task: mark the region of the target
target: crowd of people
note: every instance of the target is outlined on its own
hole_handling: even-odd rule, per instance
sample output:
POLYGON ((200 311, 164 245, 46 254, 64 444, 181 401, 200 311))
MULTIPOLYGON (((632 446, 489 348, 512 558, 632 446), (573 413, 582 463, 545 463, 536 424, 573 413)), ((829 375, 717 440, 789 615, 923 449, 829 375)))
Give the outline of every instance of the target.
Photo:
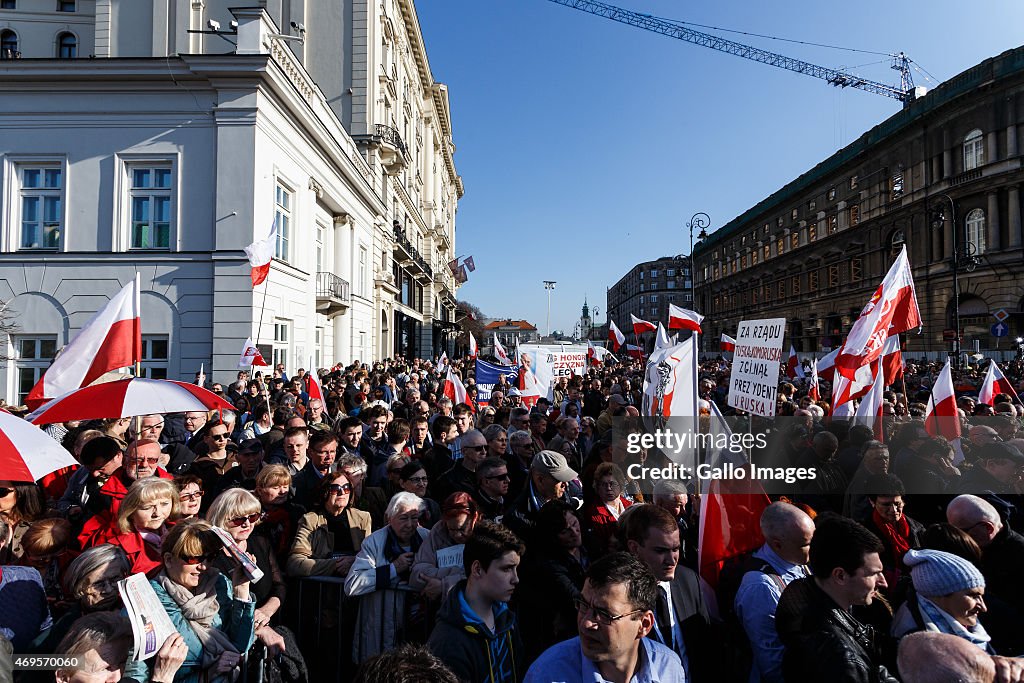
MULTIPOLYGON (((1024 538, 1012 529, 1024 520, 1024 406, 1011 394, 980 405, 975 397, 983 372, 964 368, 955 377, 963 436, 958 444, 930 435, 922 419, 937 364, 907 363, 902 381, 889 388, 881 441, 873 428, 830 419, 828 401, 811 399, 806 385, 780 381, 778 415, 796 418, 771 431, 771 450, 746 456, 778 465, 814 467, 820 475, 768 500, 758 518, 763 544, 728 560, 713 576, 699 574, 701 482, 632 478, 630 464, 659 464, 664 454, 629 448, 630 436, 644 430, 641 361, 594 366, 581 376, 562 378, 531 407, 504 377, 485 392, 475 385, 471 359, 449 364, 466 385, 467 401, 455 404, 443 391, 445 371, 427 361, 397 359, 318 371, 323 398, 312 397, 304 368, 289 376, 284 367, 208 387, 236 409, 43 425, 81 463, 36 482, 0 481, 0 682, 11 655, 62 653, 79 657, 82 665, 55 672, 61 683, 132 679, 141 683, 192 683, 269 675, 271 680, 446 681, 749 681, 754 682, 1023 681, 1024 538), (138 572, 145 574, 176 629, 153 657, 139 661, 117 583, 138 572), (263 573, 254 581, 227 552, 215 529, 225 531, 263 573), (312 607, 294 599, 298 582, 315 580, 336 593, 312 607), (301 626, 332 642, 327 652, 312 649, 292 631, 301 626)), ((700 411, 744 418, 727 405, 730 363, 719 357, 700 363, 700 411)), ((1020 387, 1024 365, 1004 363, 1004 373, 1020 387)), ((22 671, 21 680, 42 680, 53 673, 22 671)))

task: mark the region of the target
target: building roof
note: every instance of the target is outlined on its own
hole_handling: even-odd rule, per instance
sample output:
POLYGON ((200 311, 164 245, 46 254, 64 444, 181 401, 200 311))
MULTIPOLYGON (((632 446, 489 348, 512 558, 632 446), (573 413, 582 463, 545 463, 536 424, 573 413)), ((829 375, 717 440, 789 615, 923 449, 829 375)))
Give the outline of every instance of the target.
POLYGON ((523 331, 534 331, 538 330, 535 326, 524 320, 517 320, 505 319, 503 320, 496 320, 486 325, 485 330, 492 330, 508 328, 516 328, 523 331))

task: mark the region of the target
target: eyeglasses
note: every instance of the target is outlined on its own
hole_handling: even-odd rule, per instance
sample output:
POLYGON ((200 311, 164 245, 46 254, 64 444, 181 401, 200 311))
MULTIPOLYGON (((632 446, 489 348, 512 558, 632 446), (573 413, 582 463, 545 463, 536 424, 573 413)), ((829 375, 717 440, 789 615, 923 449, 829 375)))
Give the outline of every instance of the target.
POLYGON ((212 433, 209 435, 211 439, 216 440, 226 440, 229 438, 228 437, 227 433, 213 434, 212 433))
POLYGON ((215 554, 211 553, 210 554, 200 555, 190 555, 180 556, 181 561, 186 565, 193 566, 201 564, 208 564, 215 556, 215 554))
POLYGON ((485 479, 490 480, 510 481, 510 477, 507 473, 505 474, 497 475, 493 475, 485 477, 485 479))
POLYGON ((111 591, 116 588, 119 582, 125 578, 124 574, 120 574, 116 577, 102 579, 92 582, 81 592, 88 594, 103 594, 111 591))
POLYGON ((423 476, 419 477, 412 477, 406 480, 415 484, 424 484, 428 483, 429 479, 427 476, 423 476))
POLYGON ((16 488, 0 487, 0 498, 5 497, 15 492, 16 488))
POLYGON ((266 517, 265 513, 260 512, 249 514, 249 515, 232 518, 227 522, 232 526, 239 527, 247 522, 251 525, 255 525, 262 521, 266 517))
POLYGON ((621 488, 620 482, 614 481, 599 482, 598 487, 605 488, 613 490, 617 490, 621 488))
POLYGON ((985 523, 984 519, 966 528, 961 527, 957 527, 962 531, 969 534, 973 529, 980 525, 985 523))
POLYGON ((351 485, 349 484, 340 485, 336 484, 330 484, 326 489, 327 492, 333 494, 338 495, 351 493, 352 489, 351 485))
POLYGON ((148 431, 146 430, 154 431, 163 427, 164 426, 164 422, 154 424, 150 425, 143 425, 141 429, 143 431, 148 431))
POLYGON ((130 465, 138 466, 145 465, 150 465, 154 466, 159 464, 159 457, 153 456, 155 457, 135 458, 129 458, 127 462, 130 465))
POLYGON ((396 516, 394 519, 399 522, 418 522, 422 517, 421 513, 417 512, 407 513, 403 515, 396 516))
POLYGON ((180 493, 180 501, 195 501, 201 499, 204 494, 204 490, 200 490, 193 493, 180 493))
POLYGON ((577 612, 585 618, 589 615, 593 613, 593 620, 599 624, 609 626, 620 619, 637 614, 644 611, 640 609, 619 615, 613 615, 604 609, 593 606, 581 598, 576 598, 574 602, 577 612))

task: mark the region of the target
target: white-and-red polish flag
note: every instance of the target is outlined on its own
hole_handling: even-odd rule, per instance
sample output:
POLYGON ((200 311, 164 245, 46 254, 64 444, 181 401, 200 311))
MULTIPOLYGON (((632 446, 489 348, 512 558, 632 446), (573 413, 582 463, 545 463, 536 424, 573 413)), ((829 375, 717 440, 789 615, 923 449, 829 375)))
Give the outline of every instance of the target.
POLYGON ((725 561, 756 549, 765 542, 760 529, 760 517, 771 501, 756 480, 715 480, 709 482, 707 492, 701 496, 700 507, 698 549, 699 576, 713 588, 717 588, 720 573, 725 561))
POLYGON ((266 367, 269 365, 262 356, 258 348, 253 342, 252 337, 248 338, 243 346, 238 365, 239 368, 263 366, 266 367))
POLYGON ((509 356, 506 350, 500 342, 496 334, 494 337, 494 349, 495 355, 502 364, 510 366, 513 365, 513 361, 509 356))
POLYGON ((276 249, 278 235, 276 217, 269 234, 265 239, 255 241, 244 249, 251 267, 251 281, 254 288, 266 280, 276 249))
POLYGON ((310 356, 308 367, 309 369, 306 375, 307 381, 306 392, 310 400, 317 399, 324 401, 324 395, 318 377, 318 371, 313 362, 314 358, 310 356))
POLYGON ((643 350, 639 346, 631 344, 625 344, 624 350, 627 355, 633 358, 638 359, 643 359, 643 350))
POLYGON ((884 346, 883 355, 872 363, 857 368, 854 379, 850 381, 840 375, 835 385, 841 386, 840 392, 834 392, 837 401, 837 405, 860 398, 869 391, 875 380, 880 368, 884 375, 885 385, 890 386, 901 378, 903 373, 903 360, 898 336, 894 336, 887 339, 884 346))
POLYGON ((635 315, 631 314, 631 318, 634 334, 637 336, 649 331, 656 331, 657 327, 656 325, 648 321, 636 317, 635 315))
POLYGON ((478 353, 477 348, 477 343, 473 334, 470 332, 466 334, 468 334, 469 340, 469 357, 475 359, 478 353))
POLYGON ((666 349, 674 345, 669 338, 666 330, 663 325, 659 322, 658 325, 655 338, 655 350, 666 349))
POLYGON ((723 333, 720 340, 720 350, 724 352, 735 352, 736 339, 732 337, 723 333))
POLYGON ((701 323, 704 317, 701 315, 691 310, 682 308, 670 303, 668 304, 669 313, 669 330, 679 330, 683 329, 701 333, 701 323))
POLYGON ((459 377, 455 375, 450 366, 448 366, 444 381, 443 390, 443 395, 447 396, 452 402, 454 406, 460 403, 464 403, 470 406, 474 413, 475 408, 469 399, 468 393, 459 377))
POLYGON ((142 359, 140 304, 140 278, 139 273, 86 323, 78 333, 60 353, 26 397, 25 404, 33 410, 51 399, 92 383, 106 372, 134 365, 142 359))
POLYGON ((1010 381, 1005 377, 996 364, 994 360, 990 360, 990 364, 980 389, 978 402, 984 404, 993 405, 994 399, 997 394, 1004 393, 1010 395, 1013 399, 1015 403, 1020 403, 1019 399, 1010 381))
POLYGON ((625 342, 625 337, 624 335, 613 321, 609 320, 609 340, 612 345, 612 351, 617 353, 625 342))
POLYGON ((961 460, 958 441, 961 436, 961 427, 951 372, 951 364, 948 358, 946 363, 936 380, 933 386, 925 414, 924 421, 926 430, 931 436, 943 436, 952 443, 957 451, 956 461, 961 460))
POLYGON ((834 361, 840 350, 838 348, 823 357, 817 362, 817 367, 819 378, 833 383, 835 372, 834 361))
POLYGON ((791 344, 787 366, 786 374, 791 379, 799 378, 804 379, 806 376, 793 345, 791 344))
POLYGON ((817 401, 821 399, 819 375, 817 368, 817 360, 812 360, 811 369, 810 384, 808 390, 808 395, 812 400, 817 401))
POLYGON ((852 327, 848 336, 835 361, 836 371, 852 380, 858 367, 871 363, 882 355, 886 338, 922 325, 912 275, 905 245, 896 260, 852 327))
POLYGON ((856 424, 863 424, 872 428, 876 440, 884 441, 883 414, 884 393, 886 386, 884 373, 878 372, 871 387, 863 397, 854 415, 856 424))

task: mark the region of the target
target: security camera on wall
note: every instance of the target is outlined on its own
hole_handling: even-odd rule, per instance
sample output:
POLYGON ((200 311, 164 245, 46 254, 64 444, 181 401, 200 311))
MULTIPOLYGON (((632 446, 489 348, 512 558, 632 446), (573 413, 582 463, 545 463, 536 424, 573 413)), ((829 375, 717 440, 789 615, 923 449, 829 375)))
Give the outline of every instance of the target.
POLYGON ((206 22, 209 28, 214 31, 218 31, 221 29, 221 25, 217 20, 210 19, 206 22))

